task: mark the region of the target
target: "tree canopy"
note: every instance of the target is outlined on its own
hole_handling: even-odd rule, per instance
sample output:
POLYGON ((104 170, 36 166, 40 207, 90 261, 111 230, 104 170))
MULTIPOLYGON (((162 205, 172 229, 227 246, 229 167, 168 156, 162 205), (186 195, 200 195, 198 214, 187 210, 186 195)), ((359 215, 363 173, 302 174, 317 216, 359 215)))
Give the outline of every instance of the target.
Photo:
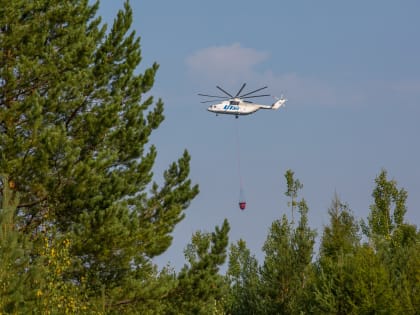
POLYGON ((136 71, 141 61, 140 40, 131 29, 132 11, 127 1, 109 28, 96 15, 99 2, 81 1, 0 1, 0 145, 1 151, 0 170, 9 177, 1 182, 3 191, 10 181, 20 197, 14 215, 16 228, 37 241, 53 226, 55 235, 69 240, 72 267, 68 268, 66 276, 69 281, 85 284, 90 295, 101 297, 105 294, 107 303, 111 304, 145 286, 143 274, 151 269, 151 258, 162 253, 171 245, 174 226, 184 218, 184 211, 198 192, 198 186, 192 184, 188 177, 190 157, 187 151, 164 172, 164 182, 159 185, 153 181, 153 166, 157 152, 155 145, 149 143, 150 134, 163 122, 163 102, 143 95, 151 90, 158 67, 156 62, 139 75, 136 71))

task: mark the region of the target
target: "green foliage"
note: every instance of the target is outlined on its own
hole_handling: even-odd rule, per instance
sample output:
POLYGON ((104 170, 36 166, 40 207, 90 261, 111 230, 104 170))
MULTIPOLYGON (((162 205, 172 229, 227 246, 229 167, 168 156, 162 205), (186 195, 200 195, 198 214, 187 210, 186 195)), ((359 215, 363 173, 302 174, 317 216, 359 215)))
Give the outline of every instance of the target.
POLYGON ((386 267, 372 249, 367 246, 363 246, 355 249, 353 254, 343 255, 337 256, 337 261, 327 260, 323 262, 317 280, 317 286, 315 290, 313 313, 318 314, 371 314, 375 313, 386 314, 394 314, 398 313, 395 306, 396 302, 394 294, 388 283, 388 277, 386 267))
POLYGON ((66 278, 74 283, 85 283, 86 295, 101 302, 108 312, 145 302, 144 297, 157 300, 171 288, 156 290, 156 282, 162 284, 151 259, 165 251, 171 245, 174 226, 184 218, 183 212, 198 192, 198 187, 188 179, 190 157, 187 151, 167 169, 161 186, 152 181, 152 169, 157 153, 155 146, 148 144, 150 135, 164 119, 162 100, 155 102, 152 96, 143 97, 152 88, 158 65, 154 64, 142 73, 137 73, 141 58, 139 38, 130 30, 133 16, 129 3, 125 2, 109 29, 95 16, 99 5, 88 0, 66 1, 0 1, 0 170, 9 175, 20 198, 15 210, 16 228, 28 235, 36 235, 43 227, 52 226, 60 237, 69 241, 68 255, 72 257, 72 264, 66 270, 66 278))
POLYGON ((0 222, 1 231, 0 232, 0 313, 11 313, 16 312, 20 309, 26 298, 27 291, 25 291, 26 280, 26 276, 23 272, 24 269, 29 267, 29 254, 30 244, 27 238, 16 231, 15 222, 15 218, 16 208, 19 201, 17 194, 9 186, 13 186, 13 182, 9 180, 9 176, 5 174, 1 174, 1 181, 2 190, 1 197, 0 222))
POLYGON ((2 175, 1 207, 0 216, 1 233, 0 240, 0 313, 25 314, 29 313, 52 314, 72 314, 76 313, 91 314, 97 314, 101 313, 95 304, 88 300, 87 296, 83 294, 85 283, 76 283, 66 276, 71 267, 71 257, 69 253, 70 243, 68 239, 61 239, 54 231, 54 227, 47 225, 41 227, 37 234, 29 236, 22 232, 16 222, 16 210, 19 200, 18 196, 14 190, 14 182, 6 175, 2 175))
POLYGON ((299 180, 294 178, 294 173, 291 169, 287 170, 284 176, 286 180, 287 186, 287 190, 285 193, 286 196, 290 197, 291 201, 288 202, 288 206, 291 207, 292 217, 292 223, 294 220, 294 212, 296 205, 297 207, 297 202, 296 200, 298 196, 298 191, 303 188, 303 184, 301 184, 299 180))
POLYGON ((258 263, 257 259, 253 256, 243 240, 239 240, 236 244, 232 244, 230 248, 228 271, 226 275, 230 288, 230 293, 229 298, 226 304, 227 313, 240 315, 253 314, 263 314, 263 302, 261 294, 261 282, 258 263))
POLYGON ((304 199, 296 201, 298 189, 303 187, 299 182, 293 178, 293 172, 287 170, 286 175, 288 190, 285 194, 289 194, 292 198, 292 207, 296 205, 300 214, 300 219, 296 228, 288 220, 284 214, 281 220, 275 220, 272 224, 267 238, 264 244, 263 249, 265 256, 264 263, 261 269, 262 285, 262 290, 264 302, 264 313, 271 314, 298 314, 305 309, 302 301, 304 300, 311 272, 311 263, 315 238, 315 232, 309 228, 307 215, 308 208, 304 199))
POLYGON ((396 180, 387 180, 387 171, 382 170, 375 180, 376 186, 372 194, 374 199, 374 203, 371 207, 368 219, 368 226, 364 225, 364 231, 366 235, 374 240, 377 237, 385 237, 385 239, 390 239, 393 233, 403 222, 404 216, 407 210, 405 204, 407 197, 407 192, 403 189, 398 190, 396 180))
POLYGON ((386 267, 370 247, 360 245, 359 227, 348 206, 342 203, 336 194, 329 210, 330 224, 324 228, 320 251, 320 257, 317 263, 317 279, 314 289, 314 295, 313 312, 320 314, 370 314, 374 312, 393 314, 393 308, 395 304, 395 298, 387 280, 386 267))
POLYGON ((227 292, 227 287, 224 278, 218 273, 220 266, 224 264, 227 254, 229 225, 226 218, 221 228, 216 227, 215 232, 209 233, 196 232, 193 236, 191 244, 188 245, 185 251, 185 256, 188 262, 179 273, 177 277, 178 285, 170 294, 169 300, 171 307, 167 314, 216 314, 222 311, 224 302, 223 299, 227 292))
POLYGON ((377 185, 373 194, 375 205, 371 207, 372 212, 369 216, 371 225, 362 227, 371 237, 368 244, 363 244, 359 225, 348 206, 335 195, 328 211, 330 222, 324 229, 317 258, 313 261, 312 254, 315 232, 308 227, 307 213, 308 208, 304 199, 298 200, 298 191, 303 185, 293 178, 294 173, 289 170, 286 174, 287 190, 286 195, 292 199, 288 204, 299 209, 300 219, 297 226, 283 215, 281 219, 273 221, 263 248, 265 255, 263 264, 260 268, 243 241, 231 246, 229 268, 226 276, 230 285, 229 299, 225 305, 226 312, 232 314, 417 314, 419 303, 419 272, 420 268, 419 235, 417 228, 404 221, 406 192, 402 189, 397 189, 395 181, 388 182, 383 171, 377 179, 377 185), (377 221, 372 218, 381 218, 388 217, 392 218, 388 223, 381 219, 377 221), (394 194, 384 193, 385 190, 394 194))
POLYGON ((386 171, 382 170, 375 180, 376 186, 372 194, 374 201, 368 219, 368 224, 364 224, 364 232, 369 238, 370 242, 376 250, 377 254, 386 265, 389 279, 389 283, 396 296, 396 302, 405 313, 410 314, 415 314, 420 304, 418 296, 420 291, 419 274, 414 268, 419 266, 419 246, 420 238, 416 227, 405 222, 407 192, 403 188, 398 189, 396 180, 388 180, 386 171))
POLYGON ((387 180, 384 169, 376 179, 376 186, 373 192, 374 203, 371 207, 368 226, 362 222, 363 231, 369 238, 369 244, 361 244, 361 240, 358 234, 359 227, 346 205, 342 204, 336 195, 329 210, 330 220, 330 225, 325 227, 320 250, 320 257, 317 263, 317 280, 314 286, 313 307, 312 312, 322 314, 370 314, 374 313, 395 314, 416 314, 419 288, 418 279, 418 273, 412 269, 418 267, 418 234, 416 227, 404 223, 404 215, 406 211, 405 201, 408 196, 404 189, 397 189, 396 182, 387 180))
POLYGON ((360 241, 359 230, 359 226, 357 223, 348 206, 340 201, 336 193, 335 194, 328 212, 330 219, 330 224, 324 228, 320 249, 321 259, 331 259, 335 261, 337 260, 339 256, 351 254, 358 245, 360 241))

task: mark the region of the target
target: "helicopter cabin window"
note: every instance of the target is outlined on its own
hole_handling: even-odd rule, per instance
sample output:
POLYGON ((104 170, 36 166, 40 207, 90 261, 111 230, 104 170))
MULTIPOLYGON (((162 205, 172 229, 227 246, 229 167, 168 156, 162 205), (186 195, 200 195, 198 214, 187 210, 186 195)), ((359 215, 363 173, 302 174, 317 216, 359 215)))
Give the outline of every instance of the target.
POLYGON ((239 105, 239 101, 232 101, 234 100, 230 101, 230 105, 239 105))

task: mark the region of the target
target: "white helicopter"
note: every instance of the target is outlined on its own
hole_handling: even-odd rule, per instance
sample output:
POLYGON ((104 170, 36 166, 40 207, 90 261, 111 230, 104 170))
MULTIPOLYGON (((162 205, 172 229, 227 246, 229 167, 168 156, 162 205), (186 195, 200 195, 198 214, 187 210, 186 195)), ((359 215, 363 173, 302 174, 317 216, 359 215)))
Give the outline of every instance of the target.
POLYGON ((229 97, 224 96, 201 94, 200 92, 198 95, 212 98, 216 98, 217 100, 202 101, 201 103, 205 103, 219 101, 221 102, 211 105, 207 109, 208 111, 216 113, 216 115, 221 114, 226 114, 235 115, 236 119, 240 115, 247 115, 252 114, 261 109, 269 109, 276 110, 285 105, 287 99, 282 97, 278 99, 271 105, 266 105, 258 104, 245 100, 251 98, 271 96, 269 94, 259 95, 252 95, 255 93, 267 88, 267 86, 258 89, 241 95, 241 93, 246 85, 244 82, 242 86, 238 91, 235 96, 227 92, 219 86, 215 87, 228 96, 229 97))

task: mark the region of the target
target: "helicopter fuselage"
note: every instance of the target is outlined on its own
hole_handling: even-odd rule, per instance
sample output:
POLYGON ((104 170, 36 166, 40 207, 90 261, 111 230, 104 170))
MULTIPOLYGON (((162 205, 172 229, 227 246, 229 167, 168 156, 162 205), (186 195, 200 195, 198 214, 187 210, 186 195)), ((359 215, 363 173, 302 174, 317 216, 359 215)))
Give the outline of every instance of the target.
POLYGON ((246 103, 245 103, 238 101, 223 101, 223 102, 215 104, 212 105, 207 108, 208 111, 213 112, 217 114, 221 114, 242 115, 246 115, 251 114, 259 110, 260 106, 256 104, 246 103))

